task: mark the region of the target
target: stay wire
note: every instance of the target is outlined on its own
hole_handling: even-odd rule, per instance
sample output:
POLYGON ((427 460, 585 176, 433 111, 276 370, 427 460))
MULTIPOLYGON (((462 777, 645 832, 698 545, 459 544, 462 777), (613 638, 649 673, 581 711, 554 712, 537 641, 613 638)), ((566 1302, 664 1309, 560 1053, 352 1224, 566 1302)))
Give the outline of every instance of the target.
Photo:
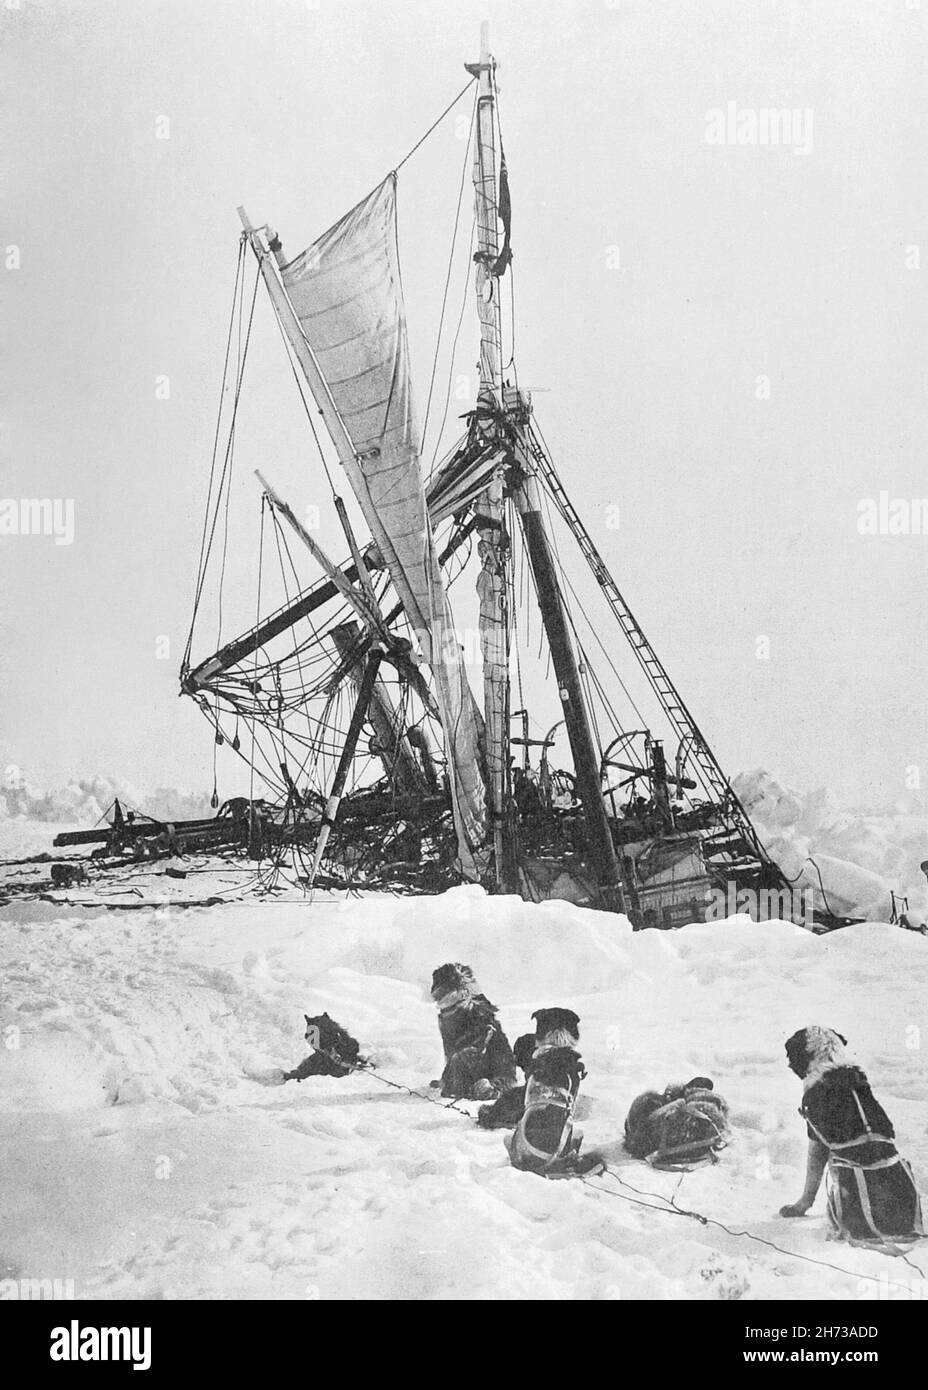
MULTIPOLYGON (((433 476, 438 458, 441 439, 447 421, 454 371, 454 360, 461 329, 465 314, 470 284, 470 274, 471 262, 468 260, 461 308, 450 355, 448 379, 441 424, 439 428, 435 447, 429 469, 428 481, 433 476)), ((472 247, 477 220, 475 212, 472 222, 469 243, 472 247)))
POLYGON ((209 481, 199 552, 193 613, 185 651, 185 664, 189 662, 196 620, 204 579, 204 559, 218 450, 232 339, 236 315, 236 307, 239 300, 244 254, 244 237, 239 238, 236 270, 225 351, 210 470, 209 481))
POLYGON ((244 344, 242 349, 231 420, 222 473, 220 477, 215 509, 204 559, 200 583, 195 600, 195 611, 200 602, 208 564, 218 523, 222 495, 233 449, 238 407, 243 383, 245 366, 251 337, 257 294, 258 275, 256 275, 244 344))
POLYGON ((440 313, 439 325, 432 366, 422 432, 422 439, 424 444, 428 425, 439 356, 449 289, 454 263, 454 253, 457 242, 460 217, 468 168, 471 161, 471 144, 477 107, 476 91, 475 94, 464 158, 446 275, 440 313))
POLYGON ((395 175, 400 170, 424 143, 470 88, 476 79, 473 75, 461 90, 422 136, 399 162, 394 167, 392 171, 395 175))

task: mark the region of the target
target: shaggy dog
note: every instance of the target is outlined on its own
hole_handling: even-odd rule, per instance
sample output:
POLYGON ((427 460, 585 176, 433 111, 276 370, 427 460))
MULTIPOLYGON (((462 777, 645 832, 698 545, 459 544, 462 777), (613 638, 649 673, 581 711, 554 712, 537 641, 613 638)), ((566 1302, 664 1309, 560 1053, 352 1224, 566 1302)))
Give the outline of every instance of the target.
POLYGON ((359 1057, 359 1043, 326 1012, 319 1016, 311 1017, 304 1014, 306 1025, 305 1039, 314 1050, 295 1070, 284 1073, 283 1079, 301 1081, 311 1076, 326 1076, 343 1077, 367 1063, 359 1057))
MULTIPOLYGON (((519 1122, 524 1111, 525 1082, 511 1087, 490 1104, 481 1106, 478 1112, 478 1123, 482 1128, 493 1129, 502 1128, 511 1129, 519 1122)), ((533 1055, 538 1042, 535 1034, 525 1034, 518 1038, 513 1048, 516 1066, 527 1080, 531 1070, 533 1055)))
POLYGON ((897 1152, 893 1125, 872 1092, 866 1074, 845 1054, 846 1039, 832 1029, 811 1025, 792 1034, 785 1046, 789 1068, 803 1081, 803 1098, 800 1113, 806 1121, 809 1144, 805 1187, 799 1201, 781 1208, 782 1217, 803 1217, 814 1202, 824 1173, 829 1221, 833 1238, 864 1245, 893 1248, 900 1242, 914 1241, 924 1234, 920 1201, 910 1166, 897 1152))
POLYGON ((517 1085, 504 1093, 491 1105, 483 1106, 478 1113, 478 1124, 486 1128, 512 1128, 518 1124, 524 1112, 526 1086, 532 1071, 535 1054, 557 1047, 568 1047, 576 1051, 579 1044, 579 1018, 573 1011, 557 1008, 536 1010, 532 1017, 536 1024, 536 1033, 520 1036, 515 1045, 514 1052, 516 1064, 526 1078, 525 1084, 517 1085))
POLYGON ((517 1085, 515 1063, 511 1047, 498 1021, 496 1008, 479 990, 470 967, 457 963, 448 963, 436 969, 432 976, 431 995, 438 1011, 445 1063, 440 1083, 442 1096, 464 1099, 493 1099, 517 1085))
POLYGON ((573 1115, 581 1083, 586 1071, 579 1053, 579 1017, 571 1011, 557 1007, 537 1010, 532 1016, 536 1021, 535 1045, 522 1098, 522 1112, 511 1135, 505 1141, 513 1167, 551 1177, 583 1171, 585 1165, 577 1158, 583 1135, 573 1125, 573 1115))
POLYGON ((639 1095, 632 1104, 625 1122, 624 1146, 629 1153, 659 1168, 686 1169, 712 1161, 717 1150, 725 1145, 729 1133, 727 1104, 714 1090, 712 1081, 705 1077, 696 1077, 683 1084, 668 1084, 662 1094, 652 1091, 639 1095))

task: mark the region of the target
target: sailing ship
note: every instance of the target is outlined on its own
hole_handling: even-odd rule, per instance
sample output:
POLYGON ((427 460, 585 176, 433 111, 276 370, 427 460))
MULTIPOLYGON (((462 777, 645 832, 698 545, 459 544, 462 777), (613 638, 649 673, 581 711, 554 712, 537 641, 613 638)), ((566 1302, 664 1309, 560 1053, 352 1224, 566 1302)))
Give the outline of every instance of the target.
MULTIPOLYGON (((397 232, 398 167, 302 253, 289 258, 276 230, 253 225, 243 207, 233 316, 250 324, 260 281, 277 320, 345 548, 333 559, 296 507, 259 473, 262 561, 271 553, 296 576, 292 547, 304 548, 316 575, 270 612, 263 612, 260 576, 253 625, 194 660, 193 649, 210 566, 215 567, 231 469, 213 463, 191 630, 180 675, 182 693, 195 701, 213 728, 215 747, 229 747, 246 765, 250 792, 222 809, 269 870, 303 886, 391 887, 431 893, 459 881, 536 901, 554 896, 627 913, 636 925, 674 926, 701 918, 711 889, 788 893, 789 888, 678 690, 637 620, 565 488, 503 335, 512 307, 512 199, 500 132, 496 69, 483 26, 479 61, 465 65, 474 100, 467 157, 473 187, 472 292, 479 332, 479 374, 460 434, 426 473, 414 404, 397 232), (464 651, 453 607, 461 595, 476 608, 477 650, 464 651), (650 702, 647 717, 632 698, 612 652, 624 649, 650 702), (578 596, 570 566, 587 567, 601 612, 591 619, 578 596), (523 681, 526 647, 539 642, 542 678, 523 681), (250 252, 256 264, 250 314, 243 285, 250 252)), ((233 447, 244 362, 242 349, 231 373, 227 349, 225 463, 233 447)))

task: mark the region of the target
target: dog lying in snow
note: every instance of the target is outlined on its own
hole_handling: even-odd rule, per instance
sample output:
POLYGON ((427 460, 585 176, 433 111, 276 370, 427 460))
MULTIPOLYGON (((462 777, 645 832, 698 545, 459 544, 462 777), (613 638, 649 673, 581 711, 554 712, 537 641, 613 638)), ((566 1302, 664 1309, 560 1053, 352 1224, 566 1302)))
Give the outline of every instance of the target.
POLYGON ((635 1157, 643 1159, 655 1167, 683 1170, 714 1161, 716 1152, 725 1145, 729 1135, 727 1102, 714 1091, 713 1082, 707 1077, 695 1077, 683 1084, 668 1084, 663 1093, 645 1092, 634 1100, 626 1118, 624 1148, 635 1157))
POLYGON ((512 1050, 497 1017, 497 1009, 479 990, 470 967, 457 963, 447 963, 437 968, 432 975, 431 995, 438 1011, 440 1032, 446 1063, 440 1081, 441 1096, 466 1099, 491 1099, 518 1085, 512 1050))
POLYGON ((311 1017, 304 1014, 306 1025, 305 1039, 313 1049, 310 1055, 294 1070, 283 1074, 283 1081, 292 1080, 301 1081, 311 1076, 325 1076, 344 1077, 360 1067, 367 1066, 367 1061, 359 1056, 360 1044, 326 1012, 319 1016, 311 1017))
POLYGON ((803 1217, 814 1202, 824 1173, 828 1214, 833 1238, 847 1240, 852 1244, 895 1248, 899 1242, 911 1242, 924 1235, 920 1199, 909 1164, 897 1153, 893 1125, 872 1092, 866 1074, 845 1054, 846 1039, 833 1029, 810 1025, 793 1034, 785 1044, 789 1068, 803 1081, 803 1100, 799 1112, 806 1121, 809 1145, 805 1187, 799 1201, 781 1208, 782 1217, 803 1217))
POLYGON ((559 1008, 546 1008, 535 1011, 536 1029, 532 1054, 527 1061, 525 1085, 513 1133, 504 1141, 514 1167, 548 1177, 565 1176, 582 1173, 601 1163, 598 1157, 578 1158, 583 1134, 574 1126, 573 1117, 581 1082, 587 1074, 579 1053, 579 1017, 572 1011, 559 1008))

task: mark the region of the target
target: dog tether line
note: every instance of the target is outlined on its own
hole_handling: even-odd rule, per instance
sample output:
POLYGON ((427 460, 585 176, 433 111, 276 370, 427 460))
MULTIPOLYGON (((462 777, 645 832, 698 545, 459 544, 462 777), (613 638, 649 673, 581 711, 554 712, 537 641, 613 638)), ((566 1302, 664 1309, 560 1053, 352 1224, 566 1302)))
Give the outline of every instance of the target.
MULTIPOLYGON (((677 1215, 693 1219, 705 1226, 716 1226, 732 1237, 743 1237, 764 1245, 783 1255, 827 1268, 851 1278, 863 1279, 879 1284, 883 1282, 880 1278, 848 1270, 832 1263, 812 1256, 789 1250, 746 1229, 736 1230, 715 1219, 677 1205, 675 1198, 680 1182, 672 1197, 666 1198, 658 1193, 639 1190, 621 1178, 615 1169, 604 1164, 604 1171, 625 1187, 638 1194, 638 1197, 631 1197, 591 1182, 590 1177, 581 1175, 581 1181, 592 1189, 635 1205, 668 1215, 677 1215), (657 1198, 669 1205, 659 1206, 639 1199, 644 1196, 657 1198)), ((903 1259, 921 1274, 921 1270, 903 1255, 903 1259)), ((908 1289, 907 1285, 890 1280, 894 1286, 908 1289)))
MULTIPOLYGON (((616 1170, 604 1163, 603 1169, 621 1185, 639 1195, 630 1197, 592 1182, 590 1176, 578 1174, 579 1180, 593 1190, 663 1214, 680 1216, 695 1220, 702 1225, 717 1227, 730 1236, 750 1239, 788 1257, 827 1268, 851 1278, 856 1278, 879 1284, 884 1281, 876 1277, 848 1270, 831 1262, 787 1249, 746 1229, 736 1230, 715 1219, 677 1205, 675 1199, 685 1173, 681 1175, 673 1194, 667 1198, 658 1193, 638 1189, 621 1178, 616 1170), (668 1205, 662 1206, 642 1200, 643 1197, 654 1197, 668 1205)), ((353 1071, 368 1075, 388 1086, 424 1100, 445 1110, 451 1109, 471 1120, 471 1114, 457 1105, 455 1100, 448 1102, 437 1100, 424 1092, 387 1078, 368 1066, 349 1063, 340 1058, 339 1062, 353 1071)), ((903 1254, 901 1258, 924 1278, 923 1272, 903 1254)), ((893 1286, 908 1289, 906 1285, 890 1280, 893 1286)))
MULTIPOLYGON (((407 1093, 412 1096, 422 1099, 445 1110, 452 1109, 463 1115, 469 1120, 473 1118, 468 1111, 461 1109, 453 1099, 449 1102, 438 1100, 424 1092, 387 1078, 367 1065, 353 1064, 340 1057, 336 1057, 330 1053, 326 1053, 341 1065, 364 1075, 368 1075, 390 1087, 407 1093)), ((320 1052, 326 1049, 315 1049, 320 1052)))

